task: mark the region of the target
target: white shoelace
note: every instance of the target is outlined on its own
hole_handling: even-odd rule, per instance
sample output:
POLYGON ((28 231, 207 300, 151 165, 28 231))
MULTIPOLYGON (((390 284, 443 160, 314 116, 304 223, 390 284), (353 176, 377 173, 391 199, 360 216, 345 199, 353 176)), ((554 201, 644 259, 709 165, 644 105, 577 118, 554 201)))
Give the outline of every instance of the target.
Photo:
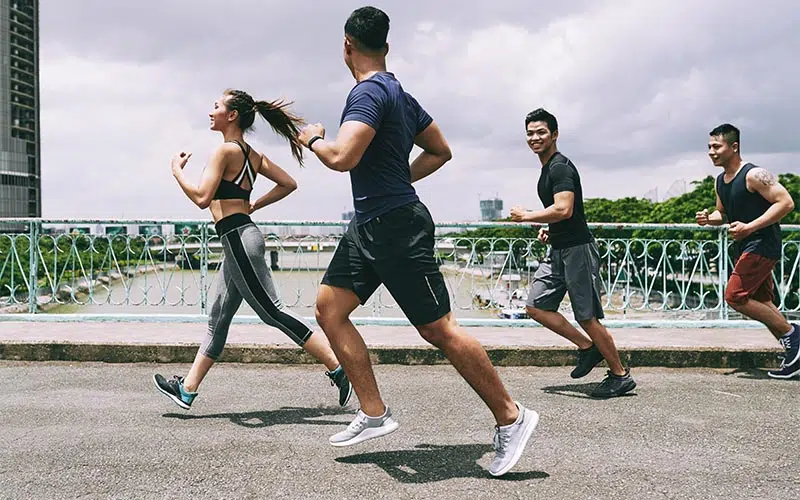
MULTIPOLYGON (((791 348, 791 337, 786 338, 779 338, 779 342, 783 347, 786 353, 787 354, 791 348)), ((780 369, 783 369, 786 365, 787 356, 783 355, 778 357, 781 359, 780 369)))
POLYGON ((367 416, 363 413, 359 411, 356 418, 349 424, 347 430, 350 432, 357 434, 361 432, 365 428, 368 423, 367 416))
POLYGON ((493 447, 495 451, 499 454, 504 455, 509 443, 511 435, 510 431, 503 431, 497 428, 496 427, 495 433, 493 439, 493 447))

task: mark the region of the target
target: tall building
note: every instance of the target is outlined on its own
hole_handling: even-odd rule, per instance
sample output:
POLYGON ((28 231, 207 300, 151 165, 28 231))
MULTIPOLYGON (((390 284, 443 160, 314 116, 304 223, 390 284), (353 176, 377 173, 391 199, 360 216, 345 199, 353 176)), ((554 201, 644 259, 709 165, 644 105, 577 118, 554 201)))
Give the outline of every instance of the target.
POLYGON ((480 200, 481 221, 494 221, 502 218, 503 202, 501 199, 496 198, 494 199, 480 200))
POLYGON ((0 54, 2 61, 0 68, 0 217, 41 217, 39 88, 39 66, 38 47, 39 43, 38 0, 0 0, 0 54))

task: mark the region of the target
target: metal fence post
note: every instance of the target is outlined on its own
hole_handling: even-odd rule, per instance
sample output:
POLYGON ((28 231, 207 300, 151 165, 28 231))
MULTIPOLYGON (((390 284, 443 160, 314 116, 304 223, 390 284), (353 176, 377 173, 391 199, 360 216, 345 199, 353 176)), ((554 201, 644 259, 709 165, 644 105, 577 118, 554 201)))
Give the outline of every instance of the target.
POLYGON ((29 301, 29 313, 36 313, 38 304, 38 249, 39 237, 41 229, 41 222, 38 220, 29 222, 29 275, 28 279, 29 301))
POLYGON ((718 230, 718 243, 720 247, 719 252, 719 289, 720 311, 720 319, 725 320, 729 318, 728 304, 725 300, 725 293, 727 284, 728 270, 728 234, 727 227, 723 225, 718 230))
POLYGON ((205 315, 207 314, 208 278, 207 280, 208 272, 209 244, 208 231, 208 223, 203 223, 200 227, 201 248, 200 249, 200 300, 201 314, 205 315))

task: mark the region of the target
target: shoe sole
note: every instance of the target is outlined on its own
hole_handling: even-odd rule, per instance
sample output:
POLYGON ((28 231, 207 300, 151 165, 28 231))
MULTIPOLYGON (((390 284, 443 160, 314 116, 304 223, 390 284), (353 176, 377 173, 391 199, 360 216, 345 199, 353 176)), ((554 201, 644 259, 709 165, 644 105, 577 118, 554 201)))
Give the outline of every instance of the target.
POLYGON ((352 396, 353 392, 353 388, 352 384, 348 382, 349 384, 349 390, 346 398, 344 402, 340 402, 340 406, 343 407, 347 406, 352 396))
POLYGON ((768 372, 768 376, 774 379, 788 379, 793 378, 799 375, 800 375, 800 366, 792 373, 784 375, 780 375, 772 372, 768 372))
POLYGON ((636 381, 632 381, 631 385, 623 390, 613 394, 605 395, 598 395, 592 394, 591 397, 599 399, 608 399, 621 396, 631 391, 637 387, 636 381))
POLYGON ((570 377, 573 379, 579 379, 584 377, 590 373, 600 362, 599 360, 598 363, 597 363, 590 368, 587 372, 579 375, 575 375, 574 373, 570 373, 570 377))
POLYGON ((333 442, 329 440, 329 444, 335 447, 342 447, 351 446, 369 440, 387 435, 393 432, 399 428, 399 423, 392 421, 392 423, 388 425, 375 428, 366 429, 356 436, 346 441, 338 442, 333 442))
POLYGON ((174 402, 180 407, 185 410, 189 410, 191 405, 188 405, 174 395, 164 390, 158 383, 154 374, 153 379, 154 384, 158 390, 160 392, 166 396, 174 402))
POLYGON ((526 411, 532 414, 528 422, 528 426, 524 429, 523 437, 520 444, 517 448, 514 455, 507 465, 500 470, 496 472, 489 471, 492 476, 498 477, 505 474, 516 465, 520 458, 539 421, 539 415, 536 411, 527 409, 526 411))

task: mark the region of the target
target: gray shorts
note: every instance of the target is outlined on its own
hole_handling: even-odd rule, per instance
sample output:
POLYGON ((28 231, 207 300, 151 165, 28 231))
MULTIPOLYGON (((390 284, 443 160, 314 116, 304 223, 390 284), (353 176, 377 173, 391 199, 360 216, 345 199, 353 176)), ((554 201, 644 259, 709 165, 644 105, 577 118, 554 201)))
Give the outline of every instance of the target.
POLYGON ((543 262, 536 271, 528 294, 527 306, 548 311, 557 311, 564 296, 568 293, 576 322, 604 317, 600 296, 599 253, 596 243, 592 242, 563 249, 551 249, 550 262, 543 262))

